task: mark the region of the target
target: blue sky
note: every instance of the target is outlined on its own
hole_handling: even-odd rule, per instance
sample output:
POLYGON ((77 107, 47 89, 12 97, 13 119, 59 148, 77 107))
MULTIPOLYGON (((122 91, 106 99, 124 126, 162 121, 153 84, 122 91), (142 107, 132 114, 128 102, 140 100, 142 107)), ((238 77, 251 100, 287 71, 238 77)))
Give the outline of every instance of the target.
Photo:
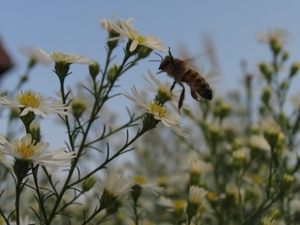
MULTIPOLYGON (((113 0, 107 1, 57 1, 8 1, 2 2, 0 10, 0 36, 16 65, 14 70, 9 73, 1 85, 12 85, 20 74, 25 70, 27 60, 18 52, 18 48, 24 46, 39 46, 47 52, 58 51, 69 53, 73 52, 86 55, 104 64, 106 32, 100 28, 97 16, 109 19, 118 11, 117 19, 134 17, 134 27, 138 29, 142 35, 150 34, 163 39, 164 44, 173 50, 173 55, 176 56, 179 43, 185 43, 192 55, 203 52, 200 39, 205 34, 210 34, 213 38, 221 70, 221 86, 219 83, 219 94, 237 87, 241 84, 241 70, 239 66, 241 59, 247 59, 249 72, 255 71, 255 64, 261 60, 270 60, 270 53, 266 47, 256 42, 254 34, 258 31, 265 31, 269 28, 279 27, 287 29, 291 34, 291 42, 287 47, 291 54, 291 61, 300 61, 300 13, 300 1, 265 1, 261 0, 243 1, 204 1, 200 0, 186 1, 117 1, 113 0)), ((47 96, 53 96, 54 91, 58 91, 58 81, 51 67, 38 66, 31 74, 31 79, 26 88, 31 88, 47 96)), ((132 71, 124 75, 120 82, 121 86, 120 91, 129 91, 133 84, 139 89, 145 88, 141 75, 146 74, 149 67, 155 73, 158 67, 157 63, 150 63, 145 59, 132 71)), ((81 65, 72 65, 73 74, 67 80, 67 85, 71 85, 86 78, 87 68, 81 65)), ((162 81, 172 81, 168 77, 160 74, 162 81)), ((157 55, 153 54, 151 59, 157 59, 157 55)), ((125 99, 118 98, 114 104, 125 99)), ((297 88, 292 90, 297 93, 297 88)))

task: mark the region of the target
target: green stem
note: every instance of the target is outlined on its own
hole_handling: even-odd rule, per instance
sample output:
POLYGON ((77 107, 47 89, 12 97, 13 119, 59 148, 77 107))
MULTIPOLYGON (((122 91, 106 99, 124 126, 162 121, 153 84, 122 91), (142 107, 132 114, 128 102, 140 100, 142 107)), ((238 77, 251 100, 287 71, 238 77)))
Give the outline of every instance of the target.
POLYGON ((81 224, 83 225, 86 225, 87 224, 97 215, 105 208, 100 206, 98 210, 97 208, 92 215, 85 221, 81 224))
POLYGON ((137 210, 138 206, 137 205, 137 201, 134 201, 133 205, 134 213, 134 221, 135 225, 139 225, 139 216, 137 210))
MULTIPOLYGON (((57 213, 57 209, 63 197, 66 190, 70 187, 69 183, 77 165, 80 157, 86 145, 85 143, 87 139, 90 129, 97 116, 98 113, 106 101, 111 90, 112 89, 117 78, 122 72, 123 68, 127 61, 132 55, 126 53, 123 61, 121 65, 118 69, 115 81, 113 81, 107 90, 103 98, 103 100, 100 104, 96 101, 94 105, 92 110, 91 117, 87 125, 86 130, 83 136, 77 153, 77 157, 73 161, 68 175, 61 192, 58 196, 51 212, 48 219, 49 225, 51 223, 57 213)), ((71 150, 74 151, 74 144, 75 140, 73 140, 69 124, 68 118, 66 115, 65 120, 68 132, 69 141, 71 146, 71 150)), ((61 78, 61 91, 64 104, 66 101, 64 90, 64 78, 61 78)), ((106 160, 105 165, 120 154, 123 152, 123 148, 118 152, 111 158, 106 160)), ((107 62, 110 62, 111 51, 108 51, 107 62)), ((100 85, 100 89, 97 94, 98 100, 101 95, 102 89, 100 85)), ((126 148, 130 144, 134 142, 136 139, 135 137, 131 142, 127 143, 126 148)), ((103 75, 101 83, 103 86, 105 74, 103 75)), ((105 71, 106 72, 108 67, 108 63, 106 62, 105 71)), ((97 171, 103 167, 99 166, 97 171)), ((89 174, 95 173, 95 170, 89 174)))
POLYGON ((273 173, 273 162, 274 152, 274 148, 275 147, 271 146, 271 152, 270 161, 269 172, 268 185, 267 194, 267 198, 271 197, 270 196, 271 188, 273 173))
POLYGON ((48 224, 47 219, 47 215, 44 205, 43 197, 41 195, 40 189, 38 183, 38 179, 37 174, 39 166, 38 164, 35 169, 33 164, 31 164, 32 176, 33 174, 34 182, 35 186, 37 195, 39 201, 38 204, 39 202, 39 207, 42 213, 46 224, 48 224))
POLYGON ((21 180, 18 179, 17 181, 16 190, 16 197, 15 206, 16 210, 15 208, 16 212, 16 224, 19 225, 20 225, 20 203, 21 187, 21 180))

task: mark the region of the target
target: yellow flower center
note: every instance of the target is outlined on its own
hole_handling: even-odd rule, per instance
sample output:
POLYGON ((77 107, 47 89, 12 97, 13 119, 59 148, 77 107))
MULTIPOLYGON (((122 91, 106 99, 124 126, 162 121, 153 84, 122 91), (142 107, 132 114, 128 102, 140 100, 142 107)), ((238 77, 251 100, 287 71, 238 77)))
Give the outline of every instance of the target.
POLYGON ((76 56, 77 55, 71 54, 71 55, 60 53, 62 52, 52 52, 51 54, 51 58, 54 59, 55 62, 73 62, 75 60, 76 56))
POLYGON ((160 186, 165 186, 167 183, 167 177, 165 176, 161 176, 158 178, 158 182, 160 186))
POLYGON ((147 182, 147 181, 144 177, 138 176, 133 176, 133 180, 138 183, 141 184, 146 184, 147 182))
POLYGON ((166 108, 161 107, 161 103, 160 105, 159 102, 155 101, 154 103, 150 102, 149 107, 150 112, 156 115, 160 118, 162 118, 166 117, 167 113, 168 113, 168 109, 166 108))
POLYGON ((182 201, 179 200, 177 201, 172 202, 174 203, 174 207, 175 211, 179 212, 183 210, 184 209, 186 204, 184 203, 186 202, 182 201))
POLYGON ((207 211, 207 207, 203 205, 201 205, 198 210, 198 212, 202 214, 203 213, 207 211))
POLYGON ((252 180, 258 184, 261 184, 262 182, 262 177, 256 174, 255 174, 251 176, 252 180))
POLYGON ((145 43, 146 42, 146 38, 138 34, 136 37, 137 32, 136 34, 134 31, 130 30, 129 34, 130 32, 130 39, 133 40, 137 40, 139 44, 140 43, 145 43))
POLYGON ((18 147, 16 150, 20 155, 23 159, 26 159, 30 157, 35 154, 35 152, 33 147, 34 146, 30 145, 23 144, 19 146, 18 147))
POLYGON ((82 100, 77 100, 79 101, 74 101, 71 103, 72 107, 72 109, 75 115, 80 116, 87 108, 87 104, 82 100))
POLYGON ((207 197, 209 200, 213 201, 217 201, 219 198, 215 192, 208 192, 207 197))
POLYGON ((27 107, 39 108, 42 98, 42 96, 38 93, 33 92, 29 91, 24 91, 26 92, 20 92, 20 93, 16 95, 16 100, 21 104, 27 107))

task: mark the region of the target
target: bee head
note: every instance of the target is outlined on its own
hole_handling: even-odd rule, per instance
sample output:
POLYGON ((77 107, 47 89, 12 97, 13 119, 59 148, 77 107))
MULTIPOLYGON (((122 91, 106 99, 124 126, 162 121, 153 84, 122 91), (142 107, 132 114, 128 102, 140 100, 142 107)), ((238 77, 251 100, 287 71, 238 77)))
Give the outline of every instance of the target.
POLYGON ((164 58, 161 57, 163 56, 160 56, 162 60, 161 61, 161 65, 160 63, 159 70, 161 70, 157 73, 166 72, 167 72, 167 68, 171 65, 169 64, 173 64, 174 60, 172 55, 170 51, 170 46, 169 48, 169 52, 168 50, 169 56, 167 56, 164 58))
POLYGON ((172 62, 172 58, 170 56, 166 56, 161 62, 160 66, 159 67, 160 72, 166 72, 168 67, 172 62))

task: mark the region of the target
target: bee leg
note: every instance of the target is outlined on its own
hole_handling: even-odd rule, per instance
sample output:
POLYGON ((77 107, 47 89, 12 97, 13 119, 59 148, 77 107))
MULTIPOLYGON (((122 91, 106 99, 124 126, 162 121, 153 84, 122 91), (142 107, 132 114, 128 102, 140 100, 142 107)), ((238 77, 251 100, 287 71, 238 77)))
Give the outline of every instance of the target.
POLYGON ((178 83, 182 86, 183 89, 182 90, 178 104, 178 108, 179 114, 181 114, 180 111, 181 108, 183 104, 183 101, 185 97, 185 88, 183 84, 182 83, 178 83))
POLYGON ((191 91, 191 95, 196 101, 201 102, 200 98, 199 100, 198 97, 198 96, 195 91, 191 91))
POLYGON ((176 84, 176 81, 174 81, 170 89, 170 94, 173 95, 172 92, 172 91, 174 88, 176 84))

